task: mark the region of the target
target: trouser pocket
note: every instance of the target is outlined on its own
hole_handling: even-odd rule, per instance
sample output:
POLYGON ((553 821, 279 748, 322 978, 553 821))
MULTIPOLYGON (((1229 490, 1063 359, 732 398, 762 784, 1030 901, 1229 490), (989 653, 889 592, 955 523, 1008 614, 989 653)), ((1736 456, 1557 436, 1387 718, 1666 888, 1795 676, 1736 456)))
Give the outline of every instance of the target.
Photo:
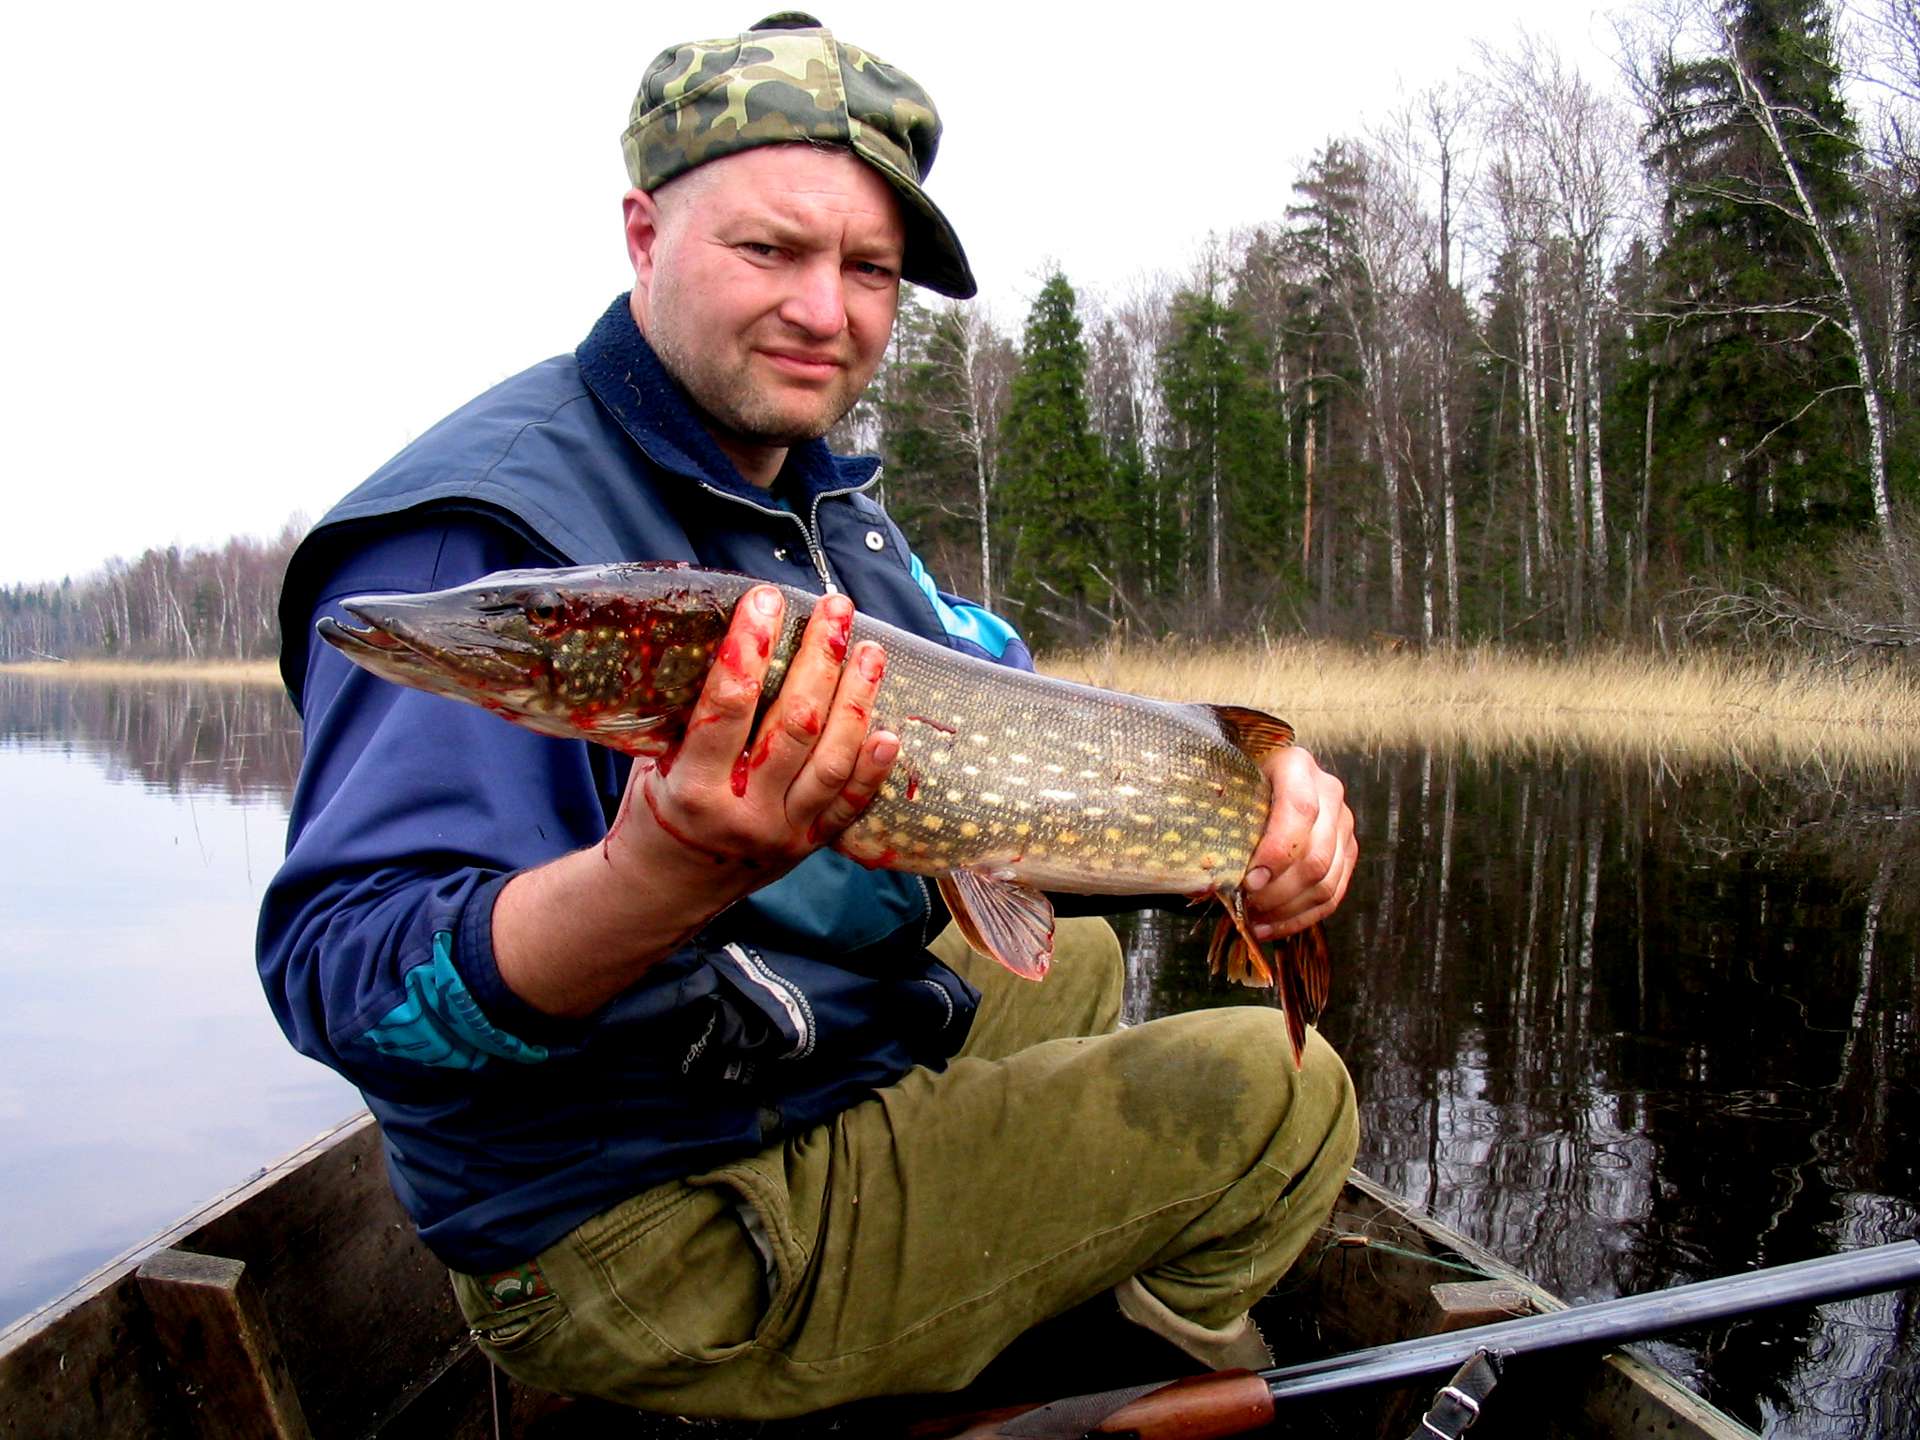
POLYGON ((651 1190, 582 1224, 569 1239, 587 1268, 594 1294, 568 1298, 584 1322, 588 1312, 645 1369, 712 1365, 734 1357, 754 1343, 764 1322, 769 1298, 760 1252, 747 1234, 732 1189, 676 1183, 651 1190))

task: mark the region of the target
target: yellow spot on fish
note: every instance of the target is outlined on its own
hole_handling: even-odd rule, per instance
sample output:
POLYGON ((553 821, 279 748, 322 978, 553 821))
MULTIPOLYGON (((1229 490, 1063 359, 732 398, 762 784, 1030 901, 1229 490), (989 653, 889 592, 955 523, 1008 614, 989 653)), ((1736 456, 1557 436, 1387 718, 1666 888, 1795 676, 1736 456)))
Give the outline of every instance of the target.
POLYGON ((1055 838, 1056 842, 1063 845, 1070 845, 1077 844, 1081 838, 1078 833, 1068 830, 1057 832, 1055 838))
POLYGON ((979 745, 986 745, 991 743, 990 738, 986 735, 982 733, 975 733, 970 736, 972 743, 979 745))
POLYGON ((1134 823, 1145 826, 1153 825, 1156 821, 1156 817, 1148 813, 1136 812, 1129 817, 1134 823))
POLYGON ((1184 863, 1188 857, 1188 852, 1182 850, 1174 852, 1167 857, 1169 862, 1176 865, 1184 863))
POLYGON ((964 803, 966 796, 962 790, 956 789, 949 789, 944 796, 949 803, 964 803))
POLYGON ((994 792, 982 792, 979 798, 984 805, 997 806, 1004 803, 1003 797, 999 794, 994 792))
POLYGON ((1082 812, 1085 817, 1096 818, 1106 815, 1106 811, 1104 807, 1098 806, 1087 806, 1082 812))
POLYGON ((1209 839, 1217 839, 1221 837, 1222 832, 1218 827, 1212 826, 1202 826, 1202 835, 1209 839))
MULTIPOLYGON (((1219 809, 1219 813, 1221 817, 1231 820, 1237 817, 1239 813, 1235 808, 1228 806, 1224 806, 1219 809)), ((1248 818, 1259 818, 1250 814, 1248 818)))
POLYGON ((887 799, 897 799, 900 793, 899 788, 896 784, 890 782, 882 784, 880 794, 887 799))
POLYGON ((1137 797, 1141 792, 1135 787, 1128 785, 1123 785, 1116 788, 1115 793, 1118 797, 1129 798, 1137 797))
POLYGON ((926 830, 937 831, 942 828, 944 821, 939 814, 926 814, 921 817, 920 823, 926 830))
POLYGON ((1030 763, 1029 757, 1025 754, 1013 753, 1008 758, 1011 763, 1018 764, 1026 764, 1030 763))
POLYGON ((1020 836, 1026 836, 1030 834, 1032 830, 1030 822, 1022 821, 1015 824, 1014 829, 1015 833, 1020 836))
POLYGON ((951 758, 951 751, 946 749, 939 749, 932 752, 931 763, 937 765, 943 765, 949 762, 951 758))
POLYGON ((1027 780, 1024 776, 1011 775, 1007 777, 1008 784, 1024 786, 1028 784, 1027 780))
POLYGON ((1048 773, 1057 775, 1064 774, 1064 767, 1056 764, 1048 763, 1044 767, 1048 773))
POLYGON ((1086 780, 1098 779, 1098 772, 1092 769, 1083 769, 1077 772, 1077 777, 1086 780))
POLYGON ((1163 843, 1172 844, 1179 843, 1182 837, 1179 831, 1170 829, 1162 834, 1160 838, 1163 843))
POLYGON ((1128 847, 1121 853, 1128 857, 1137 857, 1148 853, 1149 847, 1145 845, 1137 844, 1128 847))
POLYGON ((1120 828, 1110 826, 1103 829, 1103 834, 1106 839, 1110 841, 1117 841, 1123 839, 1123 832, 1120 828))
POLYGON ((980 834, 980 827, 977 823, 970 821, 963 821, 959 828, 961 836, 971 838, 980 834))
POLYGON ((1190 803, 1187 797, 1177 794, 1166 794, 1163 803, 1170 807, 1175 808, 1183 807, 1190 803))

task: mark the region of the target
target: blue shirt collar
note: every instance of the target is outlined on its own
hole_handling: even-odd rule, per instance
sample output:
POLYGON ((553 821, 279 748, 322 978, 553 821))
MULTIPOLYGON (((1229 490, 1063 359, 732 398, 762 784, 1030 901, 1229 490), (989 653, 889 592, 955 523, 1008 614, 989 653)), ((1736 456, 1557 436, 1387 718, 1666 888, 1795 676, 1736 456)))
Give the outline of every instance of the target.
MULTIPOLYGON (((575 352, 584 380, 591 392, 655 464, 697 482, 764 507, 774 502, 768 492, 748 482, 701 424, 683 389, 667 372, 633 321, 627 295, 623 294, 613 302, 575 352)), ((780 479, 780 493, 792 503, 809 502, 820 493, 862 487, 871 480, 880 463, 876 457, 840 457, 833 454, 822 439, 792 445, 780 479)))

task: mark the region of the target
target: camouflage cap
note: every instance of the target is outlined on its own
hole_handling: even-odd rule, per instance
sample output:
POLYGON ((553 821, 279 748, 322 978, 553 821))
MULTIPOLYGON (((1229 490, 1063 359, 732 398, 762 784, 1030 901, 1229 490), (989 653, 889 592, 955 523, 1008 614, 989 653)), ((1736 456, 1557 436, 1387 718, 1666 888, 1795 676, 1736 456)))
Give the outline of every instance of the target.
POLYGON ((662 52, 646 70, 622 142, 633 186, 648 191, 707 161, 763 144, 798 142, 841 144, 878 171, 898 195, 907 232, 903 278, 956 298, 970 298, 978 289, 961 246, 948 220, 920 189, 937 151, 942 126, 931 98, 913 79, 859 48, 838 40, 811 15, 781 11, 734 37, 675 45, 662 52))

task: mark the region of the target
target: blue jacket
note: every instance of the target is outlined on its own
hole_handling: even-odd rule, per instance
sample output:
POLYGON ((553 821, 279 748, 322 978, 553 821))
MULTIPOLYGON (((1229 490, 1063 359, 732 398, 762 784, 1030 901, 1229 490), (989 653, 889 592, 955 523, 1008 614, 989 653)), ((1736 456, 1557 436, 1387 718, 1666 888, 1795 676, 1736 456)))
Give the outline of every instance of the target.
POLYGON ((863 492, 878 477, 876 461, 834 458, 820 442, 793 448, 774 497, 746 483, 703 430, 634 327, 622 296, 579 348, 503 382, 427 432, 327 514, 294 555, 282 601, 283 673, 305 723, 306 755, 290 818, 288 854, 264 901, 257 952, 268 999, 294 1046, 354 1080, 381 1123, 395 1188, 429 1244, 452 1267, 479 1274, 522 1262, 593 1214, 648 1185, 704 1169, 821 1122, 920 1064, 941 1066, 964 1039, 978 996, 923 948, 946 916, 919 878, 867 870, 827 851, 727 911, 693 942, 586 1021, 562 1021, 527 1007, 501 981, 490 946, 492 902, 511 875, 602 839, 624 789, 630 760, 599 747, 537 736, 471 707, 381 682, 310 639, 314 620, 354 593, 442 588, 506 567, 661 558, 737 570, 819 592, 829 575, 861 610, 927 637, 1025 666, 1026 651, 1000 620, 936 590, 883 510, 863 492))

